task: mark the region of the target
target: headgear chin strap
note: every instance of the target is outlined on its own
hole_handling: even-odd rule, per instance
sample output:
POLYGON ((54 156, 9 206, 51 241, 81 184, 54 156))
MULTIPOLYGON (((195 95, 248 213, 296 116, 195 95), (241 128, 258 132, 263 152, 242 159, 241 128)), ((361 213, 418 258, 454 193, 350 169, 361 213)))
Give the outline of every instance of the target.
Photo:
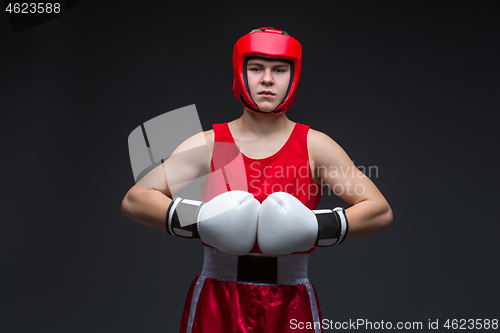
POLYGON ((277 115, 286 111, 292 104, 295 98, 300 77, 302 64, 302 46, 297 40, 289 36, 283 35, 282 31, 269 27, 263 27, 261 32, 248 33, 239 39, 234 46, 233 51, 233 67, 234 73, 233 90, 235 95, 242 103, 246 108, 256 113, 272 115, 277 115), (252 99, 249 92, 247 78, 247 61, 250 56, 291 60, 291 74, 289 86, 285 97, 281 104, 279 104, 273 112, 263 112, 259 110, 258 106, 252 99))

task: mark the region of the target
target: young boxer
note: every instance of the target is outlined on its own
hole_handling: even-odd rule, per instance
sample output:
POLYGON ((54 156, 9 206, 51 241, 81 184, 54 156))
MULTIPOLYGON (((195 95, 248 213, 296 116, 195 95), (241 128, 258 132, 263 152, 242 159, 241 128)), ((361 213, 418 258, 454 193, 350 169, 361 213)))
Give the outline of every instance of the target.
MULTIPOLYGON (((293 322, 311 323, 310 327, 300 332, 322 332, 320 309, 315 290, 307 277, 308 255, 318 246, 339 245, 343 240, 364 237, 386 229, 392 225, 392 212, 385 198, 371 181, 357 169, 343 149, 328 136, 309 127, 289 120, 285 113, 295 100, 302 67, 302 48, 300 43, 283 31, 265 27, 255 30, 239 39, 233 48, 234 93, 244 106, 243 113, 239 118, 227 123, 213 125, 213 129, 201 134, 211 148, 206 157, 191 160, 175 169, 189 179, 208 169, 215 175, 217 157, 235 155, 234 148, 243 158, 246 177, 246 191, 228 185, 221 189, 211 183, 210 176, 203 202, 178 197, 172 201, 170 189, 132 187, 123 200, 122 211, 125 216, 152 227, 165 228, 171 234, 188 238, 200 238, 205 246, 203 270, 194 280, 189 290, 181 322, 180 332, 205 333, 296 332, 293 322), (323 184, 327 186, 352 207, 345 210, 341 208, 315 210, 321 196, 323 184), (233 143, 223 148, 217 149, 219 143, 233 143)), ((201 136, 188 140, 180 146, 188 147, 201 136)))

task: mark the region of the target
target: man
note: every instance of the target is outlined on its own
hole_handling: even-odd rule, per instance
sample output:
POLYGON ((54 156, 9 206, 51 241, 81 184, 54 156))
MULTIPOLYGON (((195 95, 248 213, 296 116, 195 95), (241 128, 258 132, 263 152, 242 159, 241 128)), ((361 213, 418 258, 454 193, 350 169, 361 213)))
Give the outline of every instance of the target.
POLYGON ((233 91, 244 107, 242 117, 227 123, 213 125, 213 129, 194 136, 182 143, 173 155, 195 150, 201 146, 211 147, 192 157, 168 160, 161 166, 170 180, 168 185, 154 180, 143 186, 134 186, 126 195, 121 206, 124 216, 153 227, 166 228, 169 233, 188 238, 201 238, 205 246, 204 270, 193 282, 189 290, 179 332, 295 332, 292 322, 311 323, 307 332, 321 332, 321 313, 314 288, 307 278, 307 262, 309 254, 318 246, 339 245, 343 240, 368 236, 392 226, 392 212, 385 198, 371 181, 357 169, 342 148, 326 135, 290 120, 284 112, 291 106, 296 95, 302 66, 302 48, 300 43, 283 31, 272 28, 259 28, 240 38, 233 48, 234 81, 233 91), (203 203, 183 198, 170 199, 175 192, 169 184, 186 184, 200 173, 209 172, 203 203), (323 185, 327 186, 352 207, 345 210, 341 208, 314 211, 320 199, 323 185), (231 174, 229 166, 234 156, 241 156, 244 166, 244 186, 230 184, 227 174, 219 173, 224 169, 231 174))

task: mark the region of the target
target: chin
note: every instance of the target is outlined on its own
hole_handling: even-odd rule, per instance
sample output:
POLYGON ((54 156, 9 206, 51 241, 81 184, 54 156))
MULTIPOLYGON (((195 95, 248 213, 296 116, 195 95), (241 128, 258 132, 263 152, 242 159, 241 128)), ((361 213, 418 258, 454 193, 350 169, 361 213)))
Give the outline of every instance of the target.
POLYGON ((277 105, 270 105, 267 103, 259 104, 258 103, 259 109, 260 111, 265 112, 273 112, 277 107, 277 105))
POLYGON ((263 109, 264 108, 259 108, 259 109, 261 112, 270 113, 274 111, 274 109, 269 109, 265 108, 263 109))

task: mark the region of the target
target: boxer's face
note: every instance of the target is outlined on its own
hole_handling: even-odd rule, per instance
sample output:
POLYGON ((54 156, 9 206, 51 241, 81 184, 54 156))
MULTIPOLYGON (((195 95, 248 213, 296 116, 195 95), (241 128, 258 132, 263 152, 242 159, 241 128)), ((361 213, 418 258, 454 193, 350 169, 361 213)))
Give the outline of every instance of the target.
POLYGON ((259 107, 260 111, 267 112, 274 111, 279 104, 284 100, 289 85, 290 77, 290 63, 286 61, 274 59, 255 57, 248 58, 247 71, 247 75, 248 85, 252 99, 259 107))

